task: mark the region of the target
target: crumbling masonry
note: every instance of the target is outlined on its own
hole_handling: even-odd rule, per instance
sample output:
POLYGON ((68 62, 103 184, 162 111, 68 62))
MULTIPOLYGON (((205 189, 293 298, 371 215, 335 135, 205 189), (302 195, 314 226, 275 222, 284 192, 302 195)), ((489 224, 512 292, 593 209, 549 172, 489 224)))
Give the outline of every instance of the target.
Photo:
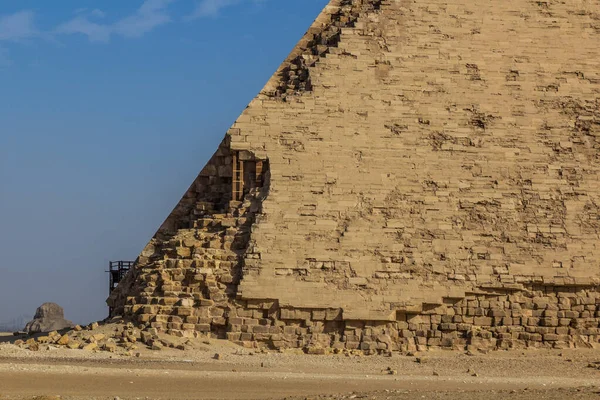
POLYGON ((160 330, 187 336, 200 331, 250 346, 305 348, 310 352, 330 348, 376 351, 478 347, 494 348, 599 346, 600 339, 600 10, 597 1, 464 0, 415 2, 406 0, 332 0, 285 62, 229 130, 220 147, 108 301, 116 312, 160 330))

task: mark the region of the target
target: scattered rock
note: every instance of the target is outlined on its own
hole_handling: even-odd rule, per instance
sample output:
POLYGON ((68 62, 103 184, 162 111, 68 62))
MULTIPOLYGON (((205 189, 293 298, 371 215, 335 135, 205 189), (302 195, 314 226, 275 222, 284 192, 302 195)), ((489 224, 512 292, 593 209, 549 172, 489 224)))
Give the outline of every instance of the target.
POLYGON ((436 371, 434 370, 432 374, 434 375, 432 376, 440 376, 440 374, 436 371))
POLYGON ((37 338, 37 342, 41 344, 46 344, 50 342, 50 337, 48 336, 41 336, 37 338))
POLYGON ((591 362, 593 363, 589 363, 587 367, 590 368, 596 369, 600 370, 600 362, 591 362))
POLYGON ((217 353, 212 357, 216 360, 221 360, 222 358, 221 354, 217 353))
POLYGON ((90 343, 82 347, 84 348, 81 349, 88 351, 93 351, 97 349, 98 349, 98 344, 94 342, 95 343, 90 343))
POLYGON ((147 345, 149 345, 149 343, 154 337, 154 335, 149 332, 145 331, 142 331, 140 335, 141 339, 141 343, 142 342, 147 345))
POLYGON ((70 341, 67 345, 68 348, 71 349, 79 349, 81 347, 80 343, 72 341, 70 341))
POLYGON ((309 346, 305 348, 305 352, 308 354, 315 355, 324 355, 327 353, 326 349, 321 347, 315 346, 309 346))
POLYGON ((98 342, 105 339, 105 335, 103 334, 97 333, 99 334, 95 334, 89 337, 88 341, 91 343, 92 342, 98 342))
POLYGON ((151 335, 155 336, 158 335, 158 330, 155 328, 146 328, 145 331, 151 335))
POLYGON ((70 339, 68 335, 66 334, 62 336, 61 336, 56 343, 56 344, 60 345, 65 346, 69 343, 70 339))
POLYGON ((132 343, 136 343, 138 340, 139 339, 135 336, 133 335, 128 335, 127 340, 128 338, 128 341, 132 343))
POLYGON ((108 342, 104 344, 102 348, 103 350, 111 352, 115 352, 117 348, 117 347, 116 343, 112 342, 108 342))
POLYGON ((99 325, 97 322, 93 322, 93 323, 89 325, 89 329, 92 330, 98 329, 99 325))

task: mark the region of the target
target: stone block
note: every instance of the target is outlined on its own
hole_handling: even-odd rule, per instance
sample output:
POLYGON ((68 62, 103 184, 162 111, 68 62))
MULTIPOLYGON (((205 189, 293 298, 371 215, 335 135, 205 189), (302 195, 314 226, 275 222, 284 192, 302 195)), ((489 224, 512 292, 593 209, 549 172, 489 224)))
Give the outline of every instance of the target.
POLYGON ((474 320, 474 325, 479 326, 491 326, 492 324, 492 318, 488 317, 475 317, 474 320))

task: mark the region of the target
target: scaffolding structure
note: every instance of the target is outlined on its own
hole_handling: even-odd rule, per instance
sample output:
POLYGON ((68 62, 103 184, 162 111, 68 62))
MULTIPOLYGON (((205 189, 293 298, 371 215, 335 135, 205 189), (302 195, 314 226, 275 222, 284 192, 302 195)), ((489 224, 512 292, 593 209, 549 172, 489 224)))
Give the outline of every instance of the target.
POLYGON ((134 261, 109 261, 109 270, 105 272, 109 272, 109 295, 117 287, 119 283, 133 266, 134 261))

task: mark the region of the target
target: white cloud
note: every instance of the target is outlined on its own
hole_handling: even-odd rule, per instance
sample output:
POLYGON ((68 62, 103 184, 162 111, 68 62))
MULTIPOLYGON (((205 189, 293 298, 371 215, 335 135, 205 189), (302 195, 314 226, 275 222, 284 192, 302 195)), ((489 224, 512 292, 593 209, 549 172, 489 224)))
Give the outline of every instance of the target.
POLYGON ((171 17, 167 14, 166 9, 174 0, 146 0, 137 12, 133 15, 123 19, 115 24, 114 28, 116 32, 126 37, 140 37, 157 27, 165 24, 171 22, 171 17))
POLYGON ((112 31, 112 27, 96 23, 89 20, 87 16, 79 16, 59 26, 56 30, 57 33, 64 34, 82 34, 88 36, 89 40, 93 42, 109 42, 112 31))
POLYGON ((76 9, 73 13, 76 15, 83 14, 88 14, 92 16, 100 18, 104 18, 107 14, 101 10, 97 9, 94 9, 90 11, 87 11, 90 9, 86 8, 78 8, 80 9, 76 9))
POLYGON ((37 36, 38 34, 34 21, 34 13, 31 11, 21 11, 16 13, 8 15, 0 16, 0 41, 19 41, 31 38, 37 36))
POLYGON ((4 43, 13 42, 21 42, 35 37, 39 35, 39 33, 35 26, 35 16, 33 12, 27 10, 5 15, 0 15, 0 69, 12 65, 12 60, 10 56, 8 48, 1 46, 4 41, 4 43))
POLYGON ((221 10, 221 9, 244 2, 248 2, 249 1, 256 4, 262 3, 267 0, 201 0, 196 6, 192 14, 185 19, 192 20, 200 18, 217 16, 221 10))
POLYGON ((202 0, 196 7, 192 14, 187 19, 195 19, 205 17, 216 16, 222 8, 223 8, 239 3, 240 0, 202 0))
POLYGON ((79 15, 56 28, 56 32, 60 34, 81 34, 85 35, 93 42, 108 42, 112 35, 118 35, 129 38, 138 38, 160 26, 171 22, 172 20, 167 11, 168 6, 176 0, 145 0, 138 10, 131 15, 112 23, 95 22, 93 19, 102 19, 106 16, 103 11, 96 9, 90 12, 82 11, 83 15, 79 15))
POLYGON ((95 9, 91 11, 90 14, 92 16, 100 18, 104 18, 106 15, 106 13, 101 10, 97 9, 95 9))
MULTIPOLYGON (((72 18, 49 31, 39 31, 36 26, 34 12, 27 10, 20 11, 12 14, 0 15, 0 65, 6 65, 11 63, 6 44, 25 41, 29 39, 42 39, 47 41, 54 42, 57 35, 70 35, 77 34, 86 36, 91 42, 109 42, 112 36, 119 36, 127 38, 138 38, 159 27, 173 21, 168 9, 170 5, 179 0, 137 0, 142 3, 139 8, 130 15, 117 20, 107 21, 107 14, 99 9, 82 8, 75 10, 72 18)), ((244 3, 260 4, 268 0, 197 0, 196 6, 192 14, 184 19, 193 20, 200 18, 217 16, 222 9, 231 6, 244 3)))

